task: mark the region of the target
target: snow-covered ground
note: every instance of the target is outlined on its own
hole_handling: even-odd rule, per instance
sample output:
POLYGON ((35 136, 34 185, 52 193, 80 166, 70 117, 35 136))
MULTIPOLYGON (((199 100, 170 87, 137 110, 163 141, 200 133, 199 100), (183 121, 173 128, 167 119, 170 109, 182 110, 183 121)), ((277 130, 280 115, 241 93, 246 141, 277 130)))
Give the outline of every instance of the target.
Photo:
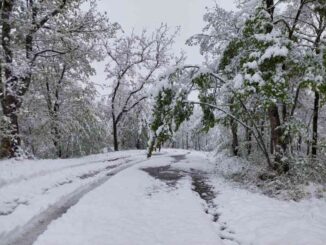
POLYGON ((2 185, 0 191, 0 244, 29 244, 44 245, 82 244, 128 245, 133 244, 164 245, 226 244, 279 245, 313 245, 326 244, 326 204, 324 200, 312 199, 296 202, 277 200, 239 188, 223 179, 216 171, 217 166, 205 153, 192 151, 174 150, 164 150, 150 159, 146 159, 144 152, 130 151, 111 153, 74 160, 38 161, 30 161, 23 163, 0 162, 2 185), (49 210, 56 208, 53 204, 63 202, 72 196, 76 197, 59 216, 51 216, 49 210), (47 220, 49 224, 42 229, 35 230, 32 225, 40 226, 34 218, 47 220), (25 233, 29 235, 21 239, 15 239, 25 233), (2 173, 10 170, 12 174, 2 173))
POLYGON ((187 160, 173 165, 177 168, 186 170, 193 169, 201 170, 208 173, 209 182, 214 188, 216 195, 214 202, 217 206, 213 211, 218 213, 219 218, 217 224, 220 230, 220 236, 225 238, 228 243, 246 245, 319 245, 326 244, 326 200, 313 198, 298 202, 277 200, 258 193, 254 193, 227 182, 221 175, 224 175, 227 171, 234 172, 234 168, 239 168, 239 166, 230 167, 230 163, 236 163, 222 154, 211 159, 207 159, 207 155, 200 152, 192 152, 193 157, 187 160), (204 160, 199 159, 206 159, 206 164, 203 164, 204 160), (222 164, 225 160, 229 164, 222 164), (194 160, 195 156, 198 159, 194 160))
POLYGON ((187 177, 179 183, 175 188, 171 188, 163 182, 152 177, 140 169, 147 166, 160 166, 170 164, 173 159, 164 155, 159 157, 154 157, 148 161, 128 169, 115 176, 107 182, 86 196, 64 216, 51 224, 46 232, 40 236, 35 244, 60 244, 60 240, 71 245, 92 244, 133 245, 154 244, 221 244, 211 221, 203 212, 199 198, 191 192, 191 181, 187 177))
POLYGON ((127 151, 122 152, 89 156, 85 158, 65 160, 29 160, 19 161, 9 160, 0 162, 0 183, 3 183, 0 187, 0 244, 7 244, 11 243, 12 239, 22 234, 37 219, 40 214, 46 213, 49 207, 59 205, 64 202, 89 190, 90 187, 94 186, 107 178, 109 173, 122 169, 139 160, 145 159, 144 152, 127 151))

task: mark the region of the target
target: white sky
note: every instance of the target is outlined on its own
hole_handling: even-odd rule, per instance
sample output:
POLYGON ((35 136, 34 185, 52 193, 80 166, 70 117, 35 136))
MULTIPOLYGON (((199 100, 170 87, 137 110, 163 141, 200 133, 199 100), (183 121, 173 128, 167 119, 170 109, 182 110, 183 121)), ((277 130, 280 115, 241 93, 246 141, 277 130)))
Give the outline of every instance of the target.
MULTIPOLYGON (((150 29, 154 29, 162 23, 167 23, 171 28, 179 26, 181 27, 180 34, 177 39, 175 45, 175 50, 178 54, 183 49, 186 53, 188 63, 195 64, 201 63, 203 60, 199 53, 199 49, 196 47, 188 47, 185 43, 189 37, 200 32, 204 26, 203 15, 204 15, 206 6, 213 6, 216 2, 213 0, 98 0, 99 10, 107 12, 109 17, 112 22, 118 22, 127 33, 132 30, 139 31, 145 28, 150 29)), ((95 83, 103 84, 105 78, 103 62, 95 65, 97 71, 97 75, 93 79, 95 83)), ((232 0, 215 0, 218 4, 226 9, 230 10, 235 8, 235 5, 232 0)))

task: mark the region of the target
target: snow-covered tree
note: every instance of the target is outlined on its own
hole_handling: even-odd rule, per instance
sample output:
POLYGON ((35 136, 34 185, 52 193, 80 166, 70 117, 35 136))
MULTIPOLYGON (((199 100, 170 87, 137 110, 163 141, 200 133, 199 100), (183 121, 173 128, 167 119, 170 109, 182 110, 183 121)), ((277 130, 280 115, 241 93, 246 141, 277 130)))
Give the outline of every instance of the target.
POLYGON ((171 54, 171 50, 177 31, 171 33, 167 25, 162 25, 152 33, 145 31, 139 34, 134 33, 128 34, 122 34, 121 37, 105 43, 107 57, 109 61, 106 67, 107 79, 111 89, 109 97, 109 102, 111 118, 114 150, 119 150, 119 126, 124 116, 131 111, 142 104, 148 97, 148 92, 144 91, 157 80, 162 68, 167 67, 173 59, 173 55, 171 54))
MULTIPOLYGON (((25 98, 28 93, 32 83, 36 83, 33 88, 41 86, 39 82, 49 84, 49 91, 56 87, 51 93, 59 95, 59 89, 68 73, 82 74, 88 77, 93 71, 90 64, 93 60, 102 58, 98 49, 100 39, 111 37, 118 27, 109 23, 107 17, 96 10, 96 2, 92 0, 69 1, 65 0, 45 1, 32 0, 26 1, 16 0, 14 1, 1 1, 1 55, 0 64, 1 68, 0 97, 3 116, 3 120, 7 122, 6 133, 2 137, 0 151, 0 157, 12 157, 19 154, 21 143, 20 121, 19 117, 25 102, 25 98), (88 3, 89 7, 87 11, 83 9, 88 3), (49 67, 44 65, 49 61, 49 67), (46 79, 54 79, 50 81, 46 79)), ((60 112, 55 112, 59 107, 58 98, 54 100, 55 95, 52 99, 52 117, 60 112)), ((56 131, 54 125, 51 131, 56 131)))
MULTIPOLYGON (((289 167, 289 158, 294 157, 296 141, 302 141, 304 128, 309 128, 310 122, 306 124, 300 117, 298 110, 302 100, 312 101, 307 92, 312 91, 315 95, 313 106, 312 123, 312 156, 317 155, 318 117, 320 106, 319 96, 324 97, 325 71, 325 19, 325 4, 320 1, 292 1, 281 8, 272 1, 245 1, 240 5, 243 9, 235 13, 229 13, 216 7, 216 13, 209 12, 205 15, 208 23, 203 33, 192 37, 189 42, 201 45, 202 52, 210 54, 211 61, 207 68, 192 66, 179 67, 173 72, 166 75, 166 81, 156 98, 156 104, 154 108, 152 125, 153 135, 149 152, 173 136, 181 122, 189 119, 193 111, 192 105, 199 104, 203 111, 202 122, 204 128, 211 128, 218 124, 222 124, 230 129, 232 138, 231 146, 234 154, 245 154, 244 151, 239 151, 241 147, 241 141, 246 142, 246 153, 251 155, 253 149, 252 140, 254 139, 258 147, 265 157, 269 167, 281 173, 288 171, 289 167), (193 89, 199 92, 198 101, 189 101, 189 94, 193 89), (240 17, 246 19, 236 28, 232 28, 235 19, 240 17), (225 28, 229 28, 231 32, 223 38, 219 37, 225 28), (247 11, 246 7, 253 4, 256 9, 247 11), (222 23, 221 14, 225 19, 226 23, 222 23)), ((308 137, 307 148, 309 153, 310 147, 308 137)))

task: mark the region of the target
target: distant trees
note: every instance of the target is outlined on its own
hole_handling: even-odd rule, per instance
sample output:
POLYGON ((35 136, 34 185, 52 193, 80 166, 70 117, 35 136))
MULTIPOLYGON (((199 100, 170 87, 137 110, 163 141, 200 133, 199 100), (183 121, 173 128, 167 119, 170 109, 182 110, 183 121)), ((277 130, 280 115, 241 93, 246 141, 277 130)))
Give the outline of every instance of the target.
POLYGON ((109 102, 112 127, 113 141, 113 147, 116 152, 119 148, 119 126, 124 117, 135 108, 141 106, 147 99, 149 94, 147 90, 158 78, 159 73, 165 67, 173 61, 173 56, 171 50, 177 32, 170 34, 169 28, 165 25, 161 25, 158 29, 151 33, 144 31, 140 34, 131 33, 131 34, 124 34, 120 37, 109 42, 105 43, 107 57, 109 61, 106 67, 107 79, 111 89, 109 97, 109 102))
POLYGON ((95 0, 1 0, 0 7, 0 157, 17 157, 27 152, 39 157, 65 157, 96 153, 112 143, 114 150, 121 148, 143 148, 150 137, 149 154, 169 140, 173 146, 199 149, 214 149, 214 138, 204 136, 207 131, 219 136, 217 128, 222 128, 228 146, 233 155, 259 159, 263 156, 270 168, 282 173, 287 172, 296 159, 308 157, 313 163, 326 156, 326 127, 321 123, 325 116, 326 86, 326 53, 325 49, 326 17, 325 0, 296 0, 275 2, 271 0, 239 1, 239 11, 228 12, 217 5, 207 11, 204 18, 207 24, 201 33, 193 36, 186 42, 190 45, 199 45, 201 52, 206 58, 207 67, 183 65, 183 57, 177 59, 171 50, 178 31, 171 31, 166 25, 162 25, 152 32, 128 33, 118 32, 120 25, 110 23, 106 15, 98 12, 95 0), (95 72, 91 62, 106 60, 108 95, 102 100, 98 99, 97 91, 90 78, 95 72))
POLYGON ((26 153, 41 157, 65 157, 82 155, 100 152, 102 149, 110 146, 111 132, 115 151, 119 149, 119 145, 128 148, 145 148, 147 139, 149 111, 148 96, 150 87, 158 80, 163 68, 175 61, 171 49, 178 31, 170 32, 169 28, 163 24, 151 33, 144 31, 139 34, 118 32, 121 26, 109 22, 108 17, 98 11, 95 0, 12 0, 0 1, 0 34, 1 38, 0 49, 0 158, 22 156, 26 153), (89 78, 96 73, 91 63, 106 60, 107 81, 111 90, 105 104, 98 97, 97 90, 89 78))

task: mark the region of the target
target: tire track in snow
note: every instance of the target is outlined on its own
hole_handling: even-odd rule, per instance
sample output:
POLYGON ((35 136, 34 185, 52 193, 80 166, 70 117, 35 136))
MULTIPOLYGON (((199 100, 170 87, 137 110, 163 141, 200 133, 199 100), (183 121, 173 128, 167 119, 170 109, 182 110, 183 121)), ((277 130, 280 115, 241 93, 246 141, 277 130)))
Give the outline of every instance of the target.
POLYGON ((32 245, 36 240, 47 228, 50 223, 55 220, 61 217, 68 209, 77 204, 79 200, 89 192, 93 190, 103 184, 107 181, 112 177, 122 171, 139 163, 146 161, 147 160, 143 160, 134 162, 127 164, 132 160, 127 160, 123 165, 109 171, 105 176, 86 186, 80 187, 77 190, 58 201, 54 204, 41 213, 36 216, 32 219, 25 225, 16 229, 3 237, 0 236, 0 245, 32 245))
POLYGON ((96 163, 106 162, 110 162, 128 158, 132 156, 129 155, 128 156, 112 158, 104 160, 100 160, 84 162, 77 164, 65 166, 55 169, 49 170, 51 171, 44 170, 39 172, 33 173, 24 177, 20 176, 9 181, 5 181, 2 183, 0 183, 0 189, 4 187, 8 186, 12 184, 16 184, 21 182, 23 181, 27 181, 31 179, 48 175, 62 171, 68 169, 72 169, 96 163))
MULTIPOLYGON (((63 179, 55 175, 66 172, 66 171, 82 170, 83 168, 95 163, 95 161, 93 161, 88 164, 83 164, 78 166, 78 168, 75 168, 76 165, 63 168, 59 171, 51 171, 46 174, 38 176, 34 178, 30 178, 23 183, 17 183, 17 185, 8 185, 1 189, 0 190, 0 197, 4 196, 0 202, 0 216, 6 216, 10 215, 21 205, 29 205, 33 198, 21 198, 21 194, 24 194, 18 190, 22 187, 30 185, 30 181, 36 181, 44 178, 44 177, 53 179, 58 181, 53 182, 49 186, 48 184, 44 185, 45 186, 40 185, 42 192, 37 195, 43 194, 42 195, 49 191, 51 191, 61 186, 73 183, 77 179, 87 179, 91 177, 94 177, 98 174, 106 170, 108 170, 118 166, 123 163, 112 165, 110 163, 124 159, 129 158, 129 156, 125 156, 127 157, 123 157, 99 161, 98 163, 101 163, 102 167, 100 165, 99 167, 94 165, 95 169, 91 170, 89 169, 81 171, 78 174, 68 177, 64 174, 66 177, 63 179), (6 197, 6 191, 12 192, 12 188, 10 187, 14 187, 14 193, 20 193, 13 196, 6 197), (110 165, 104 167, 103 163, 104 164, 110 164, 110 165)), ((33 189, 25 189, 25 193, 27 193, 33 189)))

